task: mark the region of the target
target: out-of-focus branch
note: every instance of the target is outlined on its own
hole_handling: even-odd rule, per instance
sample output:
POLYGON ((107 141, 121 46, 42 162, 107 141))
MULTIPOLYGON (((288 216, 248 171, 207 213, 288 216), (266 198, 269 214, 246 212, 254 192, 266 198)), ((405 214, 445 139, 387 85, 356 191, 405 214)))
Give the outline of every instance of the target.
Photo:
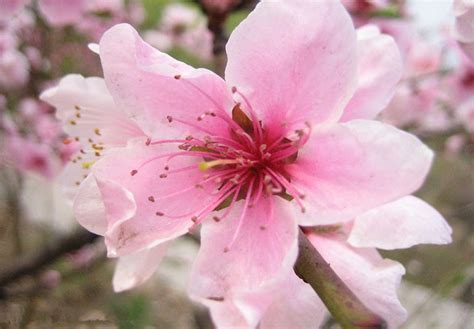
POLYGON ((98 236, 84 230, 82 230, 72 234, 67 237, 62 239, 53 245, 42 250, 35 254, 26 256, 18 259, 5 269, 0 272, 0 288, 16 280, 25 275, 31 275, 36 273, 40 270, 58 259, 65 254, 79 249, 85 245, 91 243, 98 238, 98 236))
POLYGON ((224 77, 225 66, 226 68, 227 58, 225 48, 227 41, 227 37, 225 31, 225 23, 228 17, 233 11, 246 8, 252 9, 256 5, 257 1, 253 0, 240 0, 228 1, 228 6, 216 5, 212 1, 200 0, 194 0, 199 6, 208 19, 208 28, 213 36, 213 44, 214 68, 217 74, 224 77))
POLYGON ((312 287, 319 296, 337 322, 346 329, 360 328, 369 329, 379 329, 386 328, 386 322, 380 317, 367 308, 353 293, 338 276, 311 243, 302 231, 300 231, 299 240, 299 255, 295 265, 295 271, 297 275, 312 287))
MULTIPOLYGON (((37 296, 51 292, 54 287, 40 279, 36 279, 34 283, 24 286, 23 285, 17 286, 0 288, 0 299, 7 299, 27 297, 37 296)), ((60 273, 60 280, 63 282, 84 274, 86 271, 89 272, 93 271, 101 265, 105 264, 106 259, 107 259, 105 251, 99 251, 87 265, 82 267, 72 266, 60 273)))

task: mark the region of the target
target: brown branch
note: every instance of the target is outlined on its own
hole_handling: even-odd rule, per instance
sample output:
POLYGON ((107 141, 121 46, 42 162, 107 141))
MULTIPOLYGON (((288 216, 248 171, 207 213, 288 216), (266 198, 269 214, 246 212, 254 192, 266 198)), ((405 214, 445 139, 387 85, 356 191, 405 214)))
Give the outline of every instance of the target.
MULTIPOLYGON (((46 248, 33 255, 28 255, 17 260, 8 268, 0 272, 0 288, 26 275, 33 275, 46 266, 52 263, 65 254, 79 249, 85 245, 91 243, 99 237, 82 229, 81 231, 76 232, 67 237, 62 239, 53 245, 46 248)), ((0 291, 0 298, 1 296, 1 289, 0 291)))
POLYGON ((386 322, 380 317, 367 308, 344 283, 332 269, 331 267, 311 243, 302 231, 300 231, 299 238, 299 255, 294 268, 297 275, 314 289, 324 303, 335 320, 346 329, 358 328, 371 329, 382 329, 387 327, 386 322))

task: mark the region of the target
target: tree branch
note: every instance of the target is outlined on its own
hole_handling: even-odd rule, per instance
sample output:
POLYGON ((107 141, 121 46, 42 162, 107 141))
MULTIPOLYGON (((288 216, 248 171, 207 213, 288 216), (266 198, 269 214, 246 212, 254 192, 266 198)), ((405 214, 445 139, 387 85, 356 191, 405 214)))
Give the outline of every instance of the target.
POLYGON ((387 327, 386 322, 380 317, 367 308, 353 293, 338 276, 311 243, 302 231, 300 231, 299 238, 299 255, 294 268, 297 275, 314 289, 324 303, 335 320, 346 329, 360 328, 367 329, 382 329, 387 327))
POLYGON ((25 275, 31 275, 36 273, 44 267, 50 264, 65 254, 79 249, 85 245, 91 243, 99 237, 85 230, 76 232, 67 237, 62 239, 53 245, 46 248, 35 254, 26 256, 19 259, 7 269, 0 272, 0 288, 12 282, 25 275))

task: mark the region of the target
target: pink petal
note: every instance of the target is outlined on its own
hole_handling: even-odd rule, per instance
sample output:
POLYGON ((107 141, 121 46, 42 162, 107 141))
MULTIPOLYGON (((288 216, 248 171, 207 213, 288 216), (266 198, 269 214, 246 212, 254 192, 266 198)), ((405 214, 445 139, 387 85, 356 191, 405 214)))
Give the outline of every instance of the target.
POLYGON ((183 132, 187 133, 199 131, 203 129, 214 132, 225 131, 226 126, 222 118, 232 108, 231 97, 224 81, 211 71, 204 69, 195 69, 153 48, 142 40, 138 34, 130 25, 120 24, 113 27, 105 33, 100 42, 100 54, 106 82, 110 91, 118 105, 126 109, 131 116, 135 118, 146 132, 155 137, 166 138, 179 136, 183 138, 183 132), (206 113, 213 112, 216 116, 207 115, 200 122, 197 118, 206 113), (190 124, 177 123, 177 120, 185 121, 190 124), (170 124, 168 117, 175 118, 170 124))
POLYGON ((322 324, 327 314, 326 308, 313 289, 307 284, 300 279, 293 273, 281 287, 281 289, 276 298, 267 310, 261 321, 259 328, 264 329, 282 329, 291 328, 306 329, 319 328, 322 324))
POLYGON ((354 91, 356 83, 357 60, 356 55, 356 34, 350 18, 339 1, 284 1, 280 2, 266 1, 260 2, 255 9, 233 32, 227 44, 228 64, 226 70, 226 81, 246 95, 254 109, 267 125, 278 124, 278 129, 283 125, 308 122, 319 123, 337 120, 354 91))
POLYGON ((329 224, 351 219, 355 216, 373 208, 411 193, 421 186, 430 167, 433 154, 423 143, 414 136, 399 130, 391 126, 374 121, 355 120, 344 124, 336 125, 325 131, 315 132, 308 142, 301 150, 295 163, 287 168, 293 183, 305 196, 303 203, 307 212, 302 213, 300 207, 296 207, 295 218, 299 218, 300 225, 316 225, 329 224))
MULTIPOLYGON (((312 288, 297 277, 294 272, 289 274, 287 278, 278 285, 270 296, 271 298, 270 304, 266 309, 262 318, 257 327, 261 329, 280 329, 295 328, 302 329, 319 328, 328 313, 324 305, 312 288)), ((242 314, 243 313, 236 305, 235 301, 227 299, 221 302, 211 301, 204 302, 210 308, 210 312, 214 323, 217 328, 248 328, 249 326, 242 314)))
POLYGON ((56 116, 62 123, 67 134, 73 138, 77 137, 82 144, 83 148, 91 150, 89 139, 93 140, 94 144, 106 144, 106 146, 125 146, 128 140, 131 138, 144 135, 135 122, 127 116, 121 108, 117 107, 105 84, 104 79, 93 77, 85 78, 80 75, 68 75, 62 78, 57 86, 49 89, 42 93, 40 98, 56 108, 56 116))
POLYGON ((275 198, 264 198, 254 207, 248 209, 238 232, 239 219, 242 209, 242 202, 236 203, 229 216, 218 222, 210 220, 203 223, 201 234, 201 247, 193 269, 190 289, 190 294, 196 299, 207 305, 232 301, 242 314, 249 326, 256 326, 265 310, 272 301, 274 290, 290 274, 297 255, 297 224, 285 212, 286 201, 275 198))
POLYGON ((391 36, 381 34, 377 27, 373 26, 367 26, 357 30, 358 46, 358 87, 354 96, 350 101, 345 110, 341 121, 347 121, 355 119, 373 119, 381 111, 386 107, 393 96, 395 88, 401 77, 402 73, 402 62, 399 50, 395 42, 391 36))
POLYGON ((74 211, 76 220, 86 229, 98 235, 105 235, 107 228, 106 209, 101 197, 101 194, 94 176, 90 174, 82 183, 78 191, 74 200, 74 211))
POLYGON ((186 152, 178 150, 177 145, 160 144, 147 146, 143 140, 137 140, 125 148, 112 150, 93 166, 93 172, 99 182, 101 194, 107 208, 108 229, 106 235, 106 241, 110 255, 123 255, 144 248, 148 248, 186 233, 190 227, 194 225, 192 219, 193 215, 214 202, 218 197, 213 194, 215 185, 212 179, 205 180, 204 175, 198 168, 198 162, 194 157, 184 156, 186 152), (130 211, 136 206, 136 213, 127 220, 124 215, 128 211, 122 208, 124 204, 128 205, 130 211), (178 151, 181 156, 176 157, 168 161, 170 152, 178 151), (128 195, 133 195, 134 205, 130 204, 128 195), (112 183, 121 187, 116 188, 112 183))
POLYGON ((386 320, 389 329, 399 328, 402 323, 406 320, 407 314, 397 297, 397 290, 400 284, 401 278, 405 271, 402 265, 394 261, 384 259, 379 255, 375 249, 355 249, 334 237, 326 236, 313 235, 309 237, 313 244, 345 283, 368 308, 386 320))
POLYGON ((119 184, 111 180, 97 177, 93 174, 95 176, 97 185, 99 189, 106 213, 107 225, 107 231, 112 232, 120 227, 121 224, 133 218, 136 214, 137 210, 137 206, 134 195, 128 190, 119 184))
POLYGON ((167 249, 167 244, 165 243, 152 248, 142 250, 132 254, 120 257, 116 266, 113 278, 113 285, 115 293, 131 289, 142 284, 150 278, 158 267, 167 249))
POLYGON ((72 200, 77 192, 78 185, 89 174, 92 164, 111 148, 125 146, 128 140, 135 137, 144 135, 135 122, 127 116, 121 109, 117 107, 108 90, 103 79, 94 77, 86 78, 79 75, 68 75, 61 80, 57 86, 49 89, 42 93, 40 98, 56 108, 56 115, 63 125, 65 131, 70 137, 70 142, 77 142, 81 151, 74 154, 60 177, 62 187, 67 197, 72 200))
POLYGON ((452 230, 441 214, 428 204, 422 200, 413 196, 408 196, 369 211, 355 218, 353 227, 348 240, 351 245, 358 247, 371 247, 385 249, 391 249, 408 248, 414 245, 423 243, 440 244, 446 244, 451 242, 451 236, 452 230))

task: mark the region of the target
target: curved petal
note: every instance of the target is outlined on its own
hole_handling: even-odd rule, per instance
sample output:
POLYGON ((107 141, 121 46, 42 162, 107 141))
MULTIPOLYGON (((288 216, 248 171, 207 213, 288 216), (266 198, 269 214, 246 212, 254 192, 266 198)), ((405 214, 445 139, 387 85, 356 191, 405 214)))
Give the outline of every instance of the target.
POLYGON ((228 85, 237 87, 249 100, 255 111, 263 120, 266 125, 280 125, 269 130, 275 131, 285 126, 291 129, 291 124, 309 122, 314 124, 336 121, 342 113, 344 107, 352 96, 356 85, 357 55, 355 31, 349 16, 339 1, 315 1, 294 0, 290 1, 261 1, 256 8, 233 32, 227 44, 228 63, 225 74, 228 85))
POLYGON ((267 310, 260 324, 259 328, 264 329, 283 329, 292 328, 305 329, 320 328, 328 312, 326 308, 313 289, 299 278, 293 273, 281 287, 281 291, 278 293, 276 298, 267 310))
POLYGON ((408 248, 417 244, 427 243, 436 244, 446 244, 451 242, 451 236, 452 230, 441 214, 428 204, 422 200, 413 196, 408 196, 369 211, 357 217, 356 218, 349 236, 348 241, 351 245, 358 247, 371 247, 383 249, 393 249, 408 248))
MULTIPOLYGON (((214 203, 218 197, 214 194, 215 182, 198 169, 198 160, 175 147, 168 144, 148 145, 141 140, 131 142, 126 148, 112 150, 93 166, 92 171, 98 181, 101 194, 107 208, 108 229, 106 235, 106 242, 110 255, 118 256, 145 248, 149 248, 160 243, 184 234, 195 224, 192 220, 193 216, 214 203), (128 195, 133 196, 136 212, 125 221, 124 210, 120 208, 129 203, 128 195), (117 184, 120 189, 112 185, 117 184)), ((130 204, 129 210, 133 209, 130 204)))
POLYGON ((350 289, 361 301, 367 307, 387 321, 388 329, 396 329, 406 320, 407 312, 400 303, 397 296, 397 290, 400 284, 401 278, 404 275, 405 271, 402 265, 394 261, 384 259, 379 255, 375 249, 355 249, 334 237, 329 236, 311 235, 309 238, 312 243, 350 289))
MULTIPOLYGON (((319 328, 328 313, 324 305, 312 288, 297 277, 295 273, 291 273, 273 292, 270 304, 264 312, 263 316, 257 327, 261 329, 284 329, 293 328, 304 329, 319 328)), ((247 322, 233 300, 226 300, 221 302, 211 301, 205 303, 210 308, 210 312, 214 323, 217 328, 252 328, 247 322)))
POLYGON ((191 296, 207 305, 232 301, 234 306, 239 309, 250 327, 256 326, 260 320, 262 315, 273 299, 275 288, 284 281, 291 272, 297 255, 297 226, 295 221, 285 213, 286 200, 276 198, 262 198, 258 204, 248 209, 241 223, 242 202, 235 204, 229 215, 218 222, 209 220, 203 223, 201 234, 201 247, 192 272, 192 284, 189 289, 191 296))
POLYGON ((430 167, 433 154, 423 143, 414 136, 388 125, 372 121, 355 120, 344 124, 337 125, 327 130, 314 133, 299 153, 297 161, 288 167, 292 182, 305 196, 303 202, 306 212, 301 214, 301 207, 293 207, 298 212, 294 217, 300 219, 300 225, 318 225, 331 224, 352 219, 363 212, 411 193, 421 186, 430 167))
POLYGON ((100 235, 105 235, 107 228, 107 218, 105 206, 102 200, 100 191, 95 178, 93 175, 89 175, 81 184, 75 197, 73 206, 76 220, 85 228, 91 232, 100 235))
POLYGON ((396 86, 402 75, 402 59, 397 45, 392 37, 381 33, 376 26, 367 26, 357 30, 358 50, 358 86, 356 92, 345 109, 341 121, 347 121, 357 119, 372 119, 386 107, 393 96, 396 86))
POLYGON ((226 133, 223 116, 227 116, 232 106, 232 99, 225 83, 219 76, 206 69, 195 69, 155 49, 143 41, 135 30, 129 24, 119 24, 108 30, 103 36, 100 42, 100 56, 107 85, 117 104, 127 110, 129 115, 135 118, 142 128, 149 134, 157 138, 183 137, 183 133, 189 133, 207 131, 226 133))
POLYGON ((150 278, 158 267, 167 250, 167 242, 148 249, 148 248, 129 255, 123 256, 118 259, 113 278, 113 287, 115 292, 119 292, 131 289, 142 284, 150 278))

